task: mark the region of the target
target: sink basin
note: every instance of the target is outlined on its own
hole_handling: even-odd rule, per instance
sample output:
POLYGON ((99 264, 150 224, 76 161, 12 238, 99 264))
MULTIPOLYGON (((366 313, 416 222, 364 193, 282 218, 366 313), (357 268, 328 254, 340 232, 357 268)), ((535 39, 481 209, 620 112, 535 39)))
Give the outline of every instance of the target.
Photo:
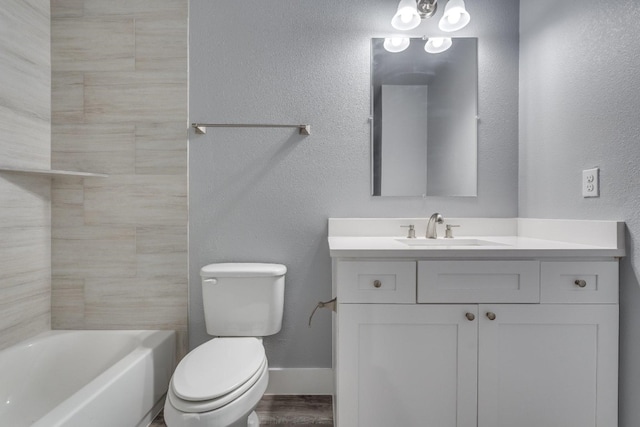
POLYGON ((467 238, 453 238, 449 239, 441 238, 436 239, 416 238, 400 238, 395 240, 409 246, 425 246, 423 247, 446 246, 450 247, 453 246, 503 246, 504 244, 486 240, 467 238))

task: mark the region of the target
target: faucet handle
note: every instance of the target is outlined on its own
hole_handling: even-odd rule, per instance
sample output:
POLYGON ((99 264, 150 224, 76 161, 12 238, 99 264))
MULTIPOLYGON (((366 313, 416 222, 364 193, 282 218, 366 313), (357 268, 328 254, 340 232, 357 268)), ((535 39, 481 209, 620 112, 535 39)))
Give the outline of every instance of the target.
POLYGON ((411 225, 402 225, 399 227, 408 228, 408 233, 407 238, 413 239, 411 238, 416 238, 415 233, 415 228, 413 224, 409 224, 411 225))
POLYGON ((445 231, 445 238, 453 238, 453 232, 452 227, 460 227, 460 225, 448 224, 446 224, 445 231))

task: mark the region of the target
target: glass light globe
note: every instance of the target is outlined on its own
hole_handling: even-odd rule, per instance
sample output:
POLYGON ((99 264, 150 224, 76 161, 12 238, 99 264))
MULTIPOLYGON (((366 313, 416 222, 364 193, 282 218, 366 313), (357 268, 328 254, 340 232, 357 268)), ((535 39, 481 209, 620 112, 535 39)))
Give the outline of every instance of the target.
POLYGON ((449 0, 445 8, 444 13, 438 24, 440 30, 447 32, 452 32, 464 28, 470 21, 470 16, 465 7, 464 0, 449 0))
POLYGON ((452 39, 447 37, 432 37, 434 38, 429 38, 424 48, 426 52, 434 54, 440 53, 445 51, 449 49, 452 45, 452 39))
POLYGON ((385 49, 389 52, 396 53, 401 52, 407 49, 410 43, 410 39, 402 37, 393 37, 391 38, 386 38, 383 45, 385 49))

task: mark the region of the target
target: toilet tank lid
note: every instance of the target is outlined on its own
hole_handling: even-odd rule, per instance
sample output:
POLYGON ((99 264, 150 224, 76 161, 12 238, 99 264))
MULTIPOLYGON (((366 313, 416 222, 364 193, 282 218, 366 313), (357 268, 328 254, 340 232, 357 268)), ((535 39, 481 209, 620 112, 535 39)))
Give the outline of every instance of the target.
POLYGON ((200 274, 202 278, 237 277, 264 277, 281 276, 285 274, 287 270, 286 266, 281 264, 259 263, 213 263, 202 268, 200 274))

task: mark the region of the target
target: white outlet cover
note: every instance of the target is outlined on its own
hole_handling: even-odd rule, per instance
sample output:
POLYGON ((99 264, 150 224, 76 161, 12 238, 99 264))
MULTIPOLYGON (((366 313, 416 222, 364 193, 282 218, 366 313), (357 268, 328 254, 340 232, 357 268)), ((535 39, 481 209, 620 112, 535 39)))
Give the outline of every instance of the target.
POLYGON ((591 169, 583 170, 582 175, 582 196, 585 198, 598 197, 600 196, 599 189, 599 168, 593 168, 591 169))

